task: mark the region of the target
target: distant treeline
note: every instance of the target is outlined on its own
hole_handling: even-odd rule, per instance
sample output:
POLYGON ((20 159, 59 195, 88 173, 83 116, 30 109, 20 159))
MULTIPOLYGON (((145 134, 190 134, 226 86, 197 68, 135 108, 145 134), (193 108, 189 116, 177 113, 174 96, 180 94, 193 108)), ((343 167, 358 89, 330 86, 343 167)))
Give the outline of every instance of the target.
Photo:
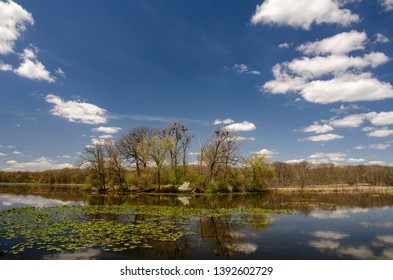
MULTIPOLYGON (((359 185, 382 186, 393 186, 393 167, 388 166, 368 165, 342 166, 331 164, 316 164, 305 162, 295 163, 275 162, 268 164, 272 173, 265 178, 266 187, 292 187, 334 185, 359 185)), ((8 172, 0 171, 0 183, 29 183, 52 184, 84 184, 91 179, 92 175, 88 169, 84 168, 66 169, 39 171, 35 172, 21 171, 8 172)), ((244 169, 240 167, 232 167, 229 172, 228 187, 243 190, 247 189, 244 178, 244 169)), ((204 178, 199 176, 201 170, 198 165, 189 165, 187 173, 189 175, 182 179, 190 182, 191 187, 200 188, 204 191, 204 178)), ((168 167, 164 167, 163 174, 161 179, 163 185, 171 185, 173 182, 173 173, 168 167)), ((135 186, 136 182, 135 170, 128 169, 125 175, 125 183, 128 187, 135 186)), ((155 167, 150 167, 145 172, 146 183, 152 185, 156 184, 155 177, 155 167)), ((111 178, 107 177, 106 180, 111 186, 111 178)), ((202 170, 203 174, 208 170, 202 170)))
POLYGON ((393 186, 393 167, 373 165, 343 166, 326 163, 322 164, 315 164, 305 161, 297 163, 271 162, 266 156, 254 154, 246 157, 239 155, 243 140, 232 131, 225 129, 217 129, 208 140, 204 142, 199 141, 199 148, 195 154, 197 160, 192 164, 188 162, 189 149, 194 135, 189 133, 188 129, 181 123, 175 123, 165 128, 138 127, 130 130, 115 141, 95 141, 93 145, 86 146, 80 158, 79 164, 80 168, 72 169, 51 170, 39 172, 0 172, 0 182, 15 183, 79 184, 84 184, 86 189, 103 193, 109 190, 115 190, 120 192, 139 191, 176 192, 183 183, 188 182, 183 188, 203 192, 253 192, 262 191, 269 187, 296 187, 345 184, 350 185, 366 184, 376 186, 393 186))
POLYGON ((0 171, 0 183, 25 183, 48 184, 84 184, 88 175, 88 170, 84 169, 76 168, 64 168, 66 169, 50 170, 33 172, 23 171, 14 171, 10 172, 0 171))

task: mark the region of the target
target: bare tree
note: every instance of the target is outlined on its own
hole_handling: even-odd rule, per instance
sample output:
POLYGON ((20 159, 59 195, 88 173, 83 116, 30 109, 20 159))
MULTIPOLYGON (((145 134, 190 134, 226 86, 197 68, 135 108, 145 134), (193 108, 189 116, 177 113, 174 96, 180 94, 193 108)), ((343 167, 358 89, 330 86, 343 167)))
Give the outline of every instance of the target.
POLYGON ((230 131, 226 129, 215 130, 213 137, 211 137, 205 145, 201 146, 203 149, 202 159, 204 163, 208 166, 209 172, 209 182, 213 181, 216 177, 221 167, 224 171, 224 185, 227 171, 229 165, 235 165, 238 160, 237 153, 240 147, 240 143, 239 138, 230 131))
POLYGON ((183 171, 185 170, 186 166, 187 151, 188 147, 194 136, 194 135, 188 133, 188 128, 186 128, 184 124, 180 123, 173 123, 168 129, 163 131, 165 137, 167 137, 169 156, 170 154, 170 161, 171 167, 174 172, 175 176, 175 183, 178 183, 178 166, 182 160, 183 167, 183 171))
POLYGON ((123 159, 127 160, 131 165, 135 165, 137 177, 140 177, 142 170, 147 167, 149 155, 149 140, 153 134, 153 129, 149 127, 138 127, 130 130, 125 134, 116 142, 116 146, 119 152, 123 159))
POLYGON ((98 182, 96 187, 98 187, 99 191, 105 193, 106 191, 106 161, 105 163, 106 157, 106 153, 105 144, 101 143, 97 143, 94 145, 90 145, 85 147, 85 151, 83 152, 81 156, 79 165, 87 167, 98 182))
POLYGON ((109 174, 109 175, 114 177, 119 185, 119 190, 123 190, 125 179, 125 170, 120 153, 116 146, 110 141, 109 141, 105 143, 105 149, 107 157, 107 166, 109 174))

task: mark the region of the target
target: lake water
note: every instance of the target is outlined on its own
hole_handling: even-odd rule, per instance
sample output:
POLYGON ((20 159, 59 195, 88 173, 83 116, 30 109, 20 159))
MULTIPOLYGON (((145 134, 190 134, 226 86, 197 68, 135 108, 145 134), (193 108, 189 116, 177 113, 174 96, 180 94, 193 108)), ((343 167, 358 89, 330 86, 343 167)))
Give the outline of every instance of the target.
POLYGON ((78 187, 44 187, 8 186, 0 188, 0 259, 271 259, 301 260, 320 259, 393 259, 393 194, 381 193, 282 194, 193 196, 189 195, 140 195, 134 194, 123 196, 96 195, 84 195, 78 187))

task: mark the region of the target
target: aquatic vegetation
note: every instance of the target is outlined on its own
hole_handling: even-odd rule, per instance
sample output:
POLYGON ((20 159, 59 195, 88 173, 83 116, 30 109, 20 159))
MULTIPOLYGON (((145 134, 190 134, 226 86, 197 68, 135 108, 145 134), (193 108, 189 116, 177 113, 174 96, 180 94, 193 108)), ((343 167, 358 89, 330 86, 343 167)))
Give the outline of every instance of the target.
POLYGON ((99 248, 105 251, 119 252, 139 248, 152 248, 154 242, 176 242, 186 235, 193 234, 190 230, 190 220, 205 217, 212 217, 227 216, 230 222, 246 226, 255 225, 259 221, 265 225, 269 222, 268 216, 279 213, 291 213, 287 210, 271 210, 256 208, 221 208, 211 209, 165 206, 146 206, 61 206, 40 208, 36 207, 29 207, 7 210, 0 213, 0 249, 3 254, 21 254, 28 250, 65 251, 93 248, 99 248))

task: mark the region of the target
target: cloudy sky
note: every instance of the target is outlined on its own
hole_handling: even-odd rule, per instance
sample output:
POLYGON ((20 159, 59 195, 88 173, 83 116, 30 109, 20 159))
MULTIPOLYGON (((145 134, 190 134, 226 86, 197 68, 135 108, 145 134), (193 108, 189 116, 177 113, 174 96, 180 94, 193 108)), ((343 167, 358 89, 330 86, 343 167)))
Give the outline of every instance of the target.
POLYGON ((393 0, 261 0, 169 1, 163 0, 137 1, 121 0, 114 3, 106 1, 8 1, 0 0, 0 170, 36 170, 73 166, 85 146, 103 139, 116 139, 131 128, 141 126, 164 127, 175 121, 184 123, 196 136, 192 148, 192 152, 219 127, 228 127, 244 139, 241 154, 259 153, 270 156, 272 160, 294 162, 301 160, 342 164, 392 164, 393 136, 393 0))

